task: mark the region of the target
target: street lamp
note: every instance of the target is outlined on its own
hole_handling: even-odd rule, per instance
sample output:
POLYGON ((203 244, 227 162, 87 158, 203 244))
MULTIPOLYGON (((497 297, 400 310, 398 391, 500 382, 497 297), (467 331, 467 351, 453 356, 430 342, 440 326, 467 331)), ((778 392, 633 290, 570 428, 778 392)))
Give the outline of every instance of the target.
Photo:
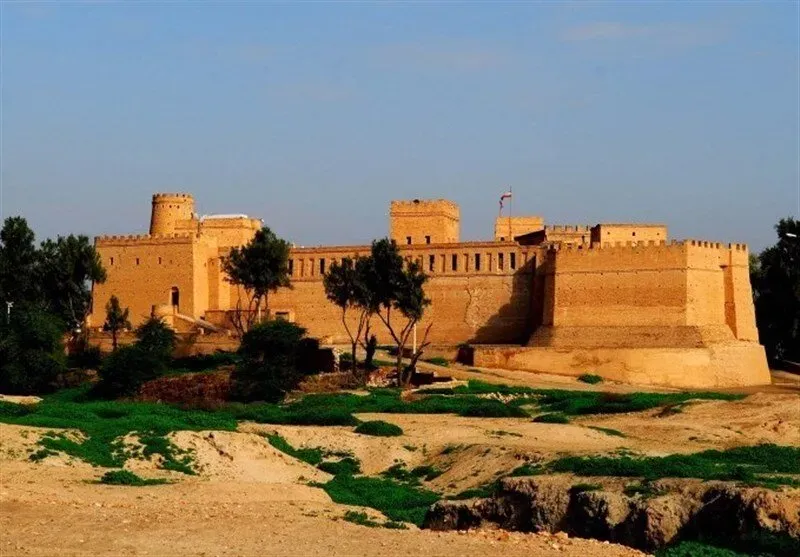
POLYGON ((8 301, 6 302, 7 308, 7 324, 10 323, 10 316, 11 310, 14 304, 14 302, 8 301))

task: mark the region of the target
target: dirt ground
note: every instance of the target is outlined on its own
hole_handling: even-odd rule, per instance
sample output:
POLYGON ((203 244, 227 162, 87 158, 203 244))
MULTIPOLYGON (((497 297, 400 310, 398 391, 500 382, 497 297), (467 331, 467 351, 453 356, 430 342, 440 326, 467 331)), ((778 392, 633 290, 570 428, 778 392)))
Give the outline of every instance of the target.
MULTIPOLYGON (((433 465, 444 472, 426 485, 449 494, 486 483, 526 461, 539 461, 567 454, 609 453, 623 449, 643 454, 658 455, 769 442, 800 446, 800 396, 773 391, 754 394, 741 401, 698 401, 687 404, 680 413, 663 415, 657 410, 631 414, 582 417, 567 425, 534 423, 524 418, 469 418, 441 415, 360 414, 361 420, 380 419, 399 425, 405 432, 401 437, 383 438, 360 435, 345 427, 279 426, 243 423, 237 432, 177 432, 171 437, 176 445, 193 450, 200 475, 192 477, 158 469, 155 463, 130 460, 126 466, 146 478, 165 477, 176 483, 143 487, 106 486, 94 483, 105 470, 62 456, 50 456, 35 464, 28 459, 44 429, 0 424, 0 555, 312 555, 559 555, 608 556, 641 555, 630 548, 558 535, 486 531, 465 533, 369 528, 341 520, 345 512, 354 508, 333 503, 324 491, 307 483, 328 480, 330 476, 269 446, 262 434, 276 431, 295 447, 320 447, 357 456, 365 473, 375 475, 400 461, 408 466, 433 465), (615 429, 625 436, 610 435, 589 426, 615 429)), ((540 381, 584 388, 593 387, 546 377, 540 381)), ((627 385, 605 385, 605 390, 635 390, 627 385)), ((375 510, 355 508, 377 519, 381 517, 375 510)))

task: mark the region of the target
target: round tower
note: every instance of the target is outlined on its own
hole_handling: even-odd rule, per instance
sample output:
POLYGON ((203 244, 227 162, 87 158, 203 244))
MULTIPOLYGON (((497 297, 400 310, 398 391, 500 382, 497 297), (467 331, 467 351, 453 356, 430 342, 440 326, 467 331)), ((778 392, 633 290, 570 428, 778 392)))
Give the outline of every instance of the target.
POLYGON ((173 234, 176 230, 176 222, 190 220, 194 212, 194 201, 192 195, 184 193, 155 193, 152 199, 152 208, 150 228, 150 234, 173 234))

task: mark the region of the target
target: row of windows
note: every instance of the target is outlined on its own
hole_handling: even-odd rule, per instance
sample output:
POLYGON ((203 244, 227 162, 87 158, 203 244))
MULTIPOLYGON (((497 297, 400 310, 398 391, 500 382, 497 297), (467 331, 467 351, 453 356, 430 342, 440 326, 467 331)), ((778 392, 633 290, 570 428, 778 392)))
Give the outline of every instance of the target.
MULTIPOLYGON (((114 266, 115 264, 115 259, 113 256, 109 258, 109 266, 114 266)), ((135 265, 140 265, 141 261, 140 257, 136 257, 135 259, 134 257, 135 265)), ((157 261, 159 265, 163 264, 163 260, 162 257, 157 257, 157 261)), ((168 264, 172 264, 174 260, 169 260, 168 264)), ((118 264, 122 261, 118 260, 116 261, 118 264)))
MULTIPOLYGON (((406 244, 411 246, 412 242, 412 237, 407 235, 406 240, 406 244)), ((427 235, 425 237, 425 243, 427 244, 431 244, 431 236, 427 235)))
MULTIPOLYGON (((502 252, 493 254, 485 254, 490 261, 484 270, 484 261, 481 253, 470 254, 450 254, 449 258, 444 254, 428 256, 426 266, 422 257, 418 257, 419 264, 424 266, 425 270, 430 273, 465 270, 481 271, 483 270, 495 271, 517 270, 517 252, 511 252, 507 254, 502 252), (492 268, 492 255, 496 255, 496 264, 492 268)), ((324 257, 318 259, 298 260, 298 271, 295 275, 295 259, 289 259, 288 268, 290 276, 304 277, 309 276, 321 276, 325 274, 327 269, 327 261, 324 257)), ((413 259, 408 256, 405 261, 409 262, 413 259)), ((336 258, 332 258, 332 262, 338 261, 336 258)))

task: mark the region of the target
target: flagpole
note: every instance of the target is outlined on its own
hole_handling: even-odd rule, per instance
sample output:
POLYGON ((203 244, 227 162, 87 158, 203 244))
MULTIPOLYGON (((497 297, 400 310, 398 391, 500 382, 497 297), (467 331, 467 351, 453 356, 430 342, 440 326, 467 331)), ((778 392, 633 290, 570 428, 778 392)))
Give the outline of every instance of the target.
POLYGON ((509 241, 513 241, 512 229, 511 218, 512 211, 513 195, 513 188, 509 186, 509 193, 511 194, 509 197, 509 212, 508 216, 509 228, 509 241))

